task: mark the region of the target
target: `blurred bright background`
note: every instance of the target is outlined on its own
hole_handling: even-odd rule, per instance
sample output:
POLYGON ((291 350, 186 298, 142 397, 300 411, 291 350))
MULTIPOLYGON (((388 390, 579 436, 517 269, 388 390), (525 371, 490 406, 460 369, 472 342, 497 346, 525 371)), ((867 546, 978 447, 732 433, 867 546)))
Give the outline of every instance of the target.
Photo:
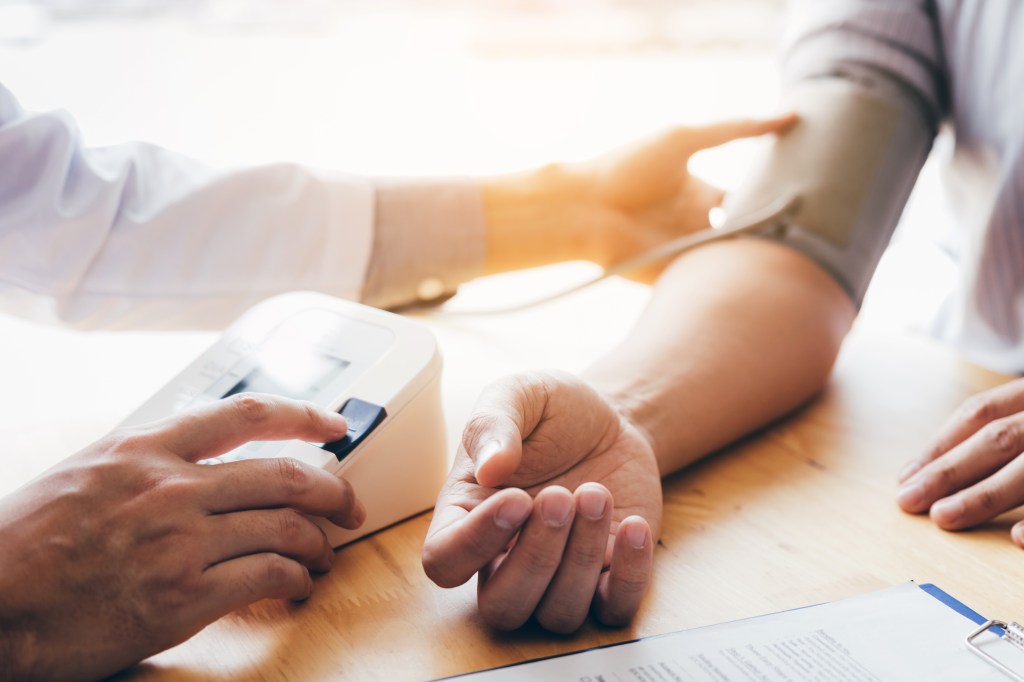
POLYGON ((32 109, 66 108, 78 119, 89 143, 100 145, 141 138, 214 162, 245 163, 286 159, 367 173, 475 173, 525 167, 550 160, 584 157, 669 125, 773 110, 777 94, 772 53, 781 22, 779 2, 753 0, 616 2, 548 0, 433 1, 389 0, 210 1, 61 1, 0 4, 0 35, 5 36, 3 81, 32 109))
MULTIPOLYGON (((784 24, 782 0, 51 0, 0 2, 0 79, 30 110, 66 109, 74 116, 91 146, 143 139, 216 164, 234 165, 286 160, 366 174, 454 175, 511 171, 551 161, 587 158, 669 126, 777 111, 776 47, 784 24)), ((0 434, 14 453, 22 446, 67 452, 103 432, 212 340, 211 334, 84 334, 48 328, 0 316, 0 377, 0 434), (127 372, 123 358, 135 358, 127 372)), ((935 171, 928 169, 898 245, 887 255, 859 324, 919 329, 946 288, 951 268, 926 241, 942 221, 935 171)), ((725 187, 736 186, 755 143, 741 142, 694 158, 694 171, 725 187)), ((623 284, 623 294, 637 311, 646 293, 640 285, 623 284)))

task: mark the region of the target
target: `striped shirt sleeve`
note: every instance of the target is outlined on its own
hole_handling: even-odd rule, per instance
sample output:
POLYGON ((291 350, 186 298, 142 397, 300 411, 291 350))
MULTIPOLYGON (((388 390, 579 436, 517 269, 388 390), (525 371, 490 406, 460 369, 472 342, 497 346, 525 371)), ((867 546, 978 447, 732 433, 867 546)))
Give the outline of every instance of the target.
POLYGON ((846 66, 868 67, 907 86, 919 97, 932 121, 937 123, 945 114, 948 107, 943 75, 944 71, 943 56, 934 7, 928 0, 795 0, 789 5, 788 30, 783 45, 783 79, 788 83, 818 76, 841 73, 846 66))

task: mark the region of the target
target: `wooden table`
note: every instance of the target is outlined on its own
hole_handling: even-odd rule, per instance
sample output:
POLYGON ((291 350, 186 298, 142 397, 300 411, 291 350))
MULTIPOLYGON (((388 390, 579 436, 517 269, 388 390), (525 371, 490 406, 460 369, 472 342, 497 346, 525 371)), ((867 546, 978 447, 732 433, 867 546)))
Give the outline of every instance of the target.
MULTIPOLYGON (((419 549, 429 518, 421 516, 341 550, 332 574, 318 579, 315 596, 300 607, 268 601, 229 616, 182 645, 121 676, 125 679, 344 679, 417 680, 838 598, 914 578, 936 582, 987 615, 1023 617, 1024 599, 1018 581, 1024 558, 1007 538, 1008 521, 969 533, 945 534, 923 519, 902 515, 893 503, 896 471, 965 395, 1003 380, 926 344, 859 333, 849 340, 829 391, 804 412, 666 482, 664 535, 656 552, 656 580, 639 616, 629 629, 611 630, 590 626, 571 639, 527 631, 504 635, 487 632, 475 612, 473 584, 445 592, 429 583, 420 569, 419 549)), ((218 41, 215 30, 192 35, 177 27, 80 23, 30 47, 3 46, 8 84, 33 108, 68 107, 94 145, 139 137, 197 156, 239 163, 286 159, 333 167, 341 149, 348 170, 406 174, 496 171, 603 150, 609 142, 682 120, 716 119, 774 101, 774 68, 758 54, 700 55, 684 62, 658 54, 603 69, 600 88, 588 87, 593 66, 581 59, 514 62, 502 52, 498 64, 450 62, 454 47, 414 22, 347 39, 272 36, 260 43, 252 32, 218 41), (444 96, 423 98, 414 121, 405 115, 408 92, 477 93, 476 101, 501 105, 457 108, 444 96), (127 71, 168 76, 141 79, 126 97, 123 54, 140 54, 127 71), (422 79, 424 59, 451 80, 422 79), (675 89, 634 87, 656 78, 673 79, 675 89), (302 102, 308 125, 292 126, 296 101, 302 102), (224 86, 236 75, 258 87, 224 86), (264 82, 275 82, 279 96, 267 100, 264 82), (716 92, 713 98, 693 98, 693 92, 716 92), (495 131, 509 139, 494 146, 495 131)), ((81 334, 41 328, 0 317, 0 374, 5 384, 0 398, 0 494, 7 492, 108 430, 212 340, 210 335, 81 334)), ((525 367, 550 366, 575 370, 611 346, 641 305, 644 291, 601 287, 535 313, 526 327, 518 316, 436 324, 446 358, 445 404, 453 440, 480 387, 494 375, 525 367)), ((743 167, 742 159, 728 157, 719 170, 743 167)), ((730 172, 712 173, 712 180, 727 181, 730 172)), ((514 287, 527 293, 532 281, 514 287)))
POLYGON ((428 581, 420 567, 420 548, 430 517, 422 515, 341 550, 332 573, 318 579, 314 596, 301 606, 268 600, 226 617, 189 641, 124 674, 120 679, 424 680, 542 656, 841 598, 913 579, 934 582, 986 615, 1010 618, 1024 616, 1023 556, 1007 537, 1015 513, 968 533, 947 533, 925 519, 900 513, 894 502, 896 472, 963 398, 1006 379, 972 366, 930 342, 855 331, 843 350, 830 386, 818 400, 794 416, 666 481, 664 533, 656 549, 655 580, 639 616, 629 628, 608 629, 589 624, 574 637, 555 637, 531 628, 505 635, 487 630, 475 612, 475 584, 444 591, 428 581))
MULTIPOLYGON (((800 413, 666 481, 664 532, 656 551, 655 580, 639 616, 629 628, 607 629, 589 624, 574 637, 557 637, 529 629, 509 634, 490 632, 476 615, 474 583, 444 591, 426 580, 420 565, 420 547, 430 519, 426 513, 340 550, 332 573, 317 579, 314 596, 302 605, 265 601, 226 617, 187 642, 119 676, 122 680, 425 680, 542 656, 841 598, 913 579, 935 582, 987 616, 1013 618, 1024 617, 1023 555, 1007 537, 1016 513, 968 533, 944 533, 924 518, 902 514, 894 503, 896 474, 963 398, 1006 379, 971 366, 934 343, 857 328, 846 343, 827 391, 800 413)), ((212 335, 78 334, 0 318, 0 334, 11 351, 0 356, 0 371, 10 389, 0 393, 0 436, 9 448, 0 457, 2 489, 9 490, 106 431, 212 340, 212 335)), ((443 392, 452 444, 483 383, 506 371, 547 365, 576 371, 616 344, 646 300, 647 288, 619 281, 605 283, 571 298, 520 314, 483 318, 424 318, 437 332, 446 361, 443 392)), ((524 297, 565 284, 533 274, 502 284, 524 297)), ((497 293, 483 285, 466 286, 465 305, 474 307, 497 293)))

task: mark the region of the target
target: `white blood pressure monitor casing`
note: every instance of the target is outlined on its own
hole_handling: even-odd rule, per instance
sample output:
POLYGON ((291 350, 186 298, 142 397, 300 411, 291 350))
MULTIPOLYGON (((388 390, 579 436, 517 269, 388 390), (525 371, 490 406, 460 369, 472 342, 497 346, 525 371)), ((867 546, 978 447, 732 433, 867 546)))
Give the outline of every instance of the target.
POLYGON ((122 427, 160 419, 195 405, 243 392, 271 393, 308 401, 346 415, 350 432, 343 440, 323 445, 296 441, 252 442, 207 462, 213 464, 247 458, 291 457, 346 478, 366 508, 367 516, 361 528, 350 532, 322 519, 316 519, 335 548, 432 507, 447 472, 446 436, 440 397, 441 360, 433 334, 421 325, 391 313, 316 293, 294 293, 268 299, 247 312, 213 345, 124 421, 122 427))

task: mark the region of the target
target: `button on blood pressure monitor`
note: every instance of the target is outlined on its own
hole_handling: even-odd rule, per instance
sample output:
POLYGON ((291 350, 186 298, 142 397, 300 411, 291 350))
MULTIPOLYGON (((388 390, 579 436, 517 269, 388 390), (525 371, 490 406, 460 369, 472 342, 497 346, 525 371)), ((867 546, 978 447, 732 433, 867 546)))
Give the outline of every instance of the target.
POLYGON ((319 294, 297 293, 271 298, 248 311, 212 346, 122 423, 127 426, 160 419, 191 406, 243 392, 269 393, 312 402, 324 408, 339 411, 348 420, 349 432, 344 439, 322 445, 295 441, 252 442, 207 462, 214 464, 249 458, 291 457, 346 478, 368 511, 365 523, 353 532, 316 518, 335 548, 432 507, 447 472, 445 429, 440 399, 440 357, 433 335, 424 326, 397 315, 319 294))
POLYGON ((339 461, 343 459, 362 442, 364 438, 380 424, 386 416, 385 408, 352 397, 345 404, 339 412, 345 417, 348 425, 348 434, 340 440, 324 444, 322 448, 334 454, 339 461))

